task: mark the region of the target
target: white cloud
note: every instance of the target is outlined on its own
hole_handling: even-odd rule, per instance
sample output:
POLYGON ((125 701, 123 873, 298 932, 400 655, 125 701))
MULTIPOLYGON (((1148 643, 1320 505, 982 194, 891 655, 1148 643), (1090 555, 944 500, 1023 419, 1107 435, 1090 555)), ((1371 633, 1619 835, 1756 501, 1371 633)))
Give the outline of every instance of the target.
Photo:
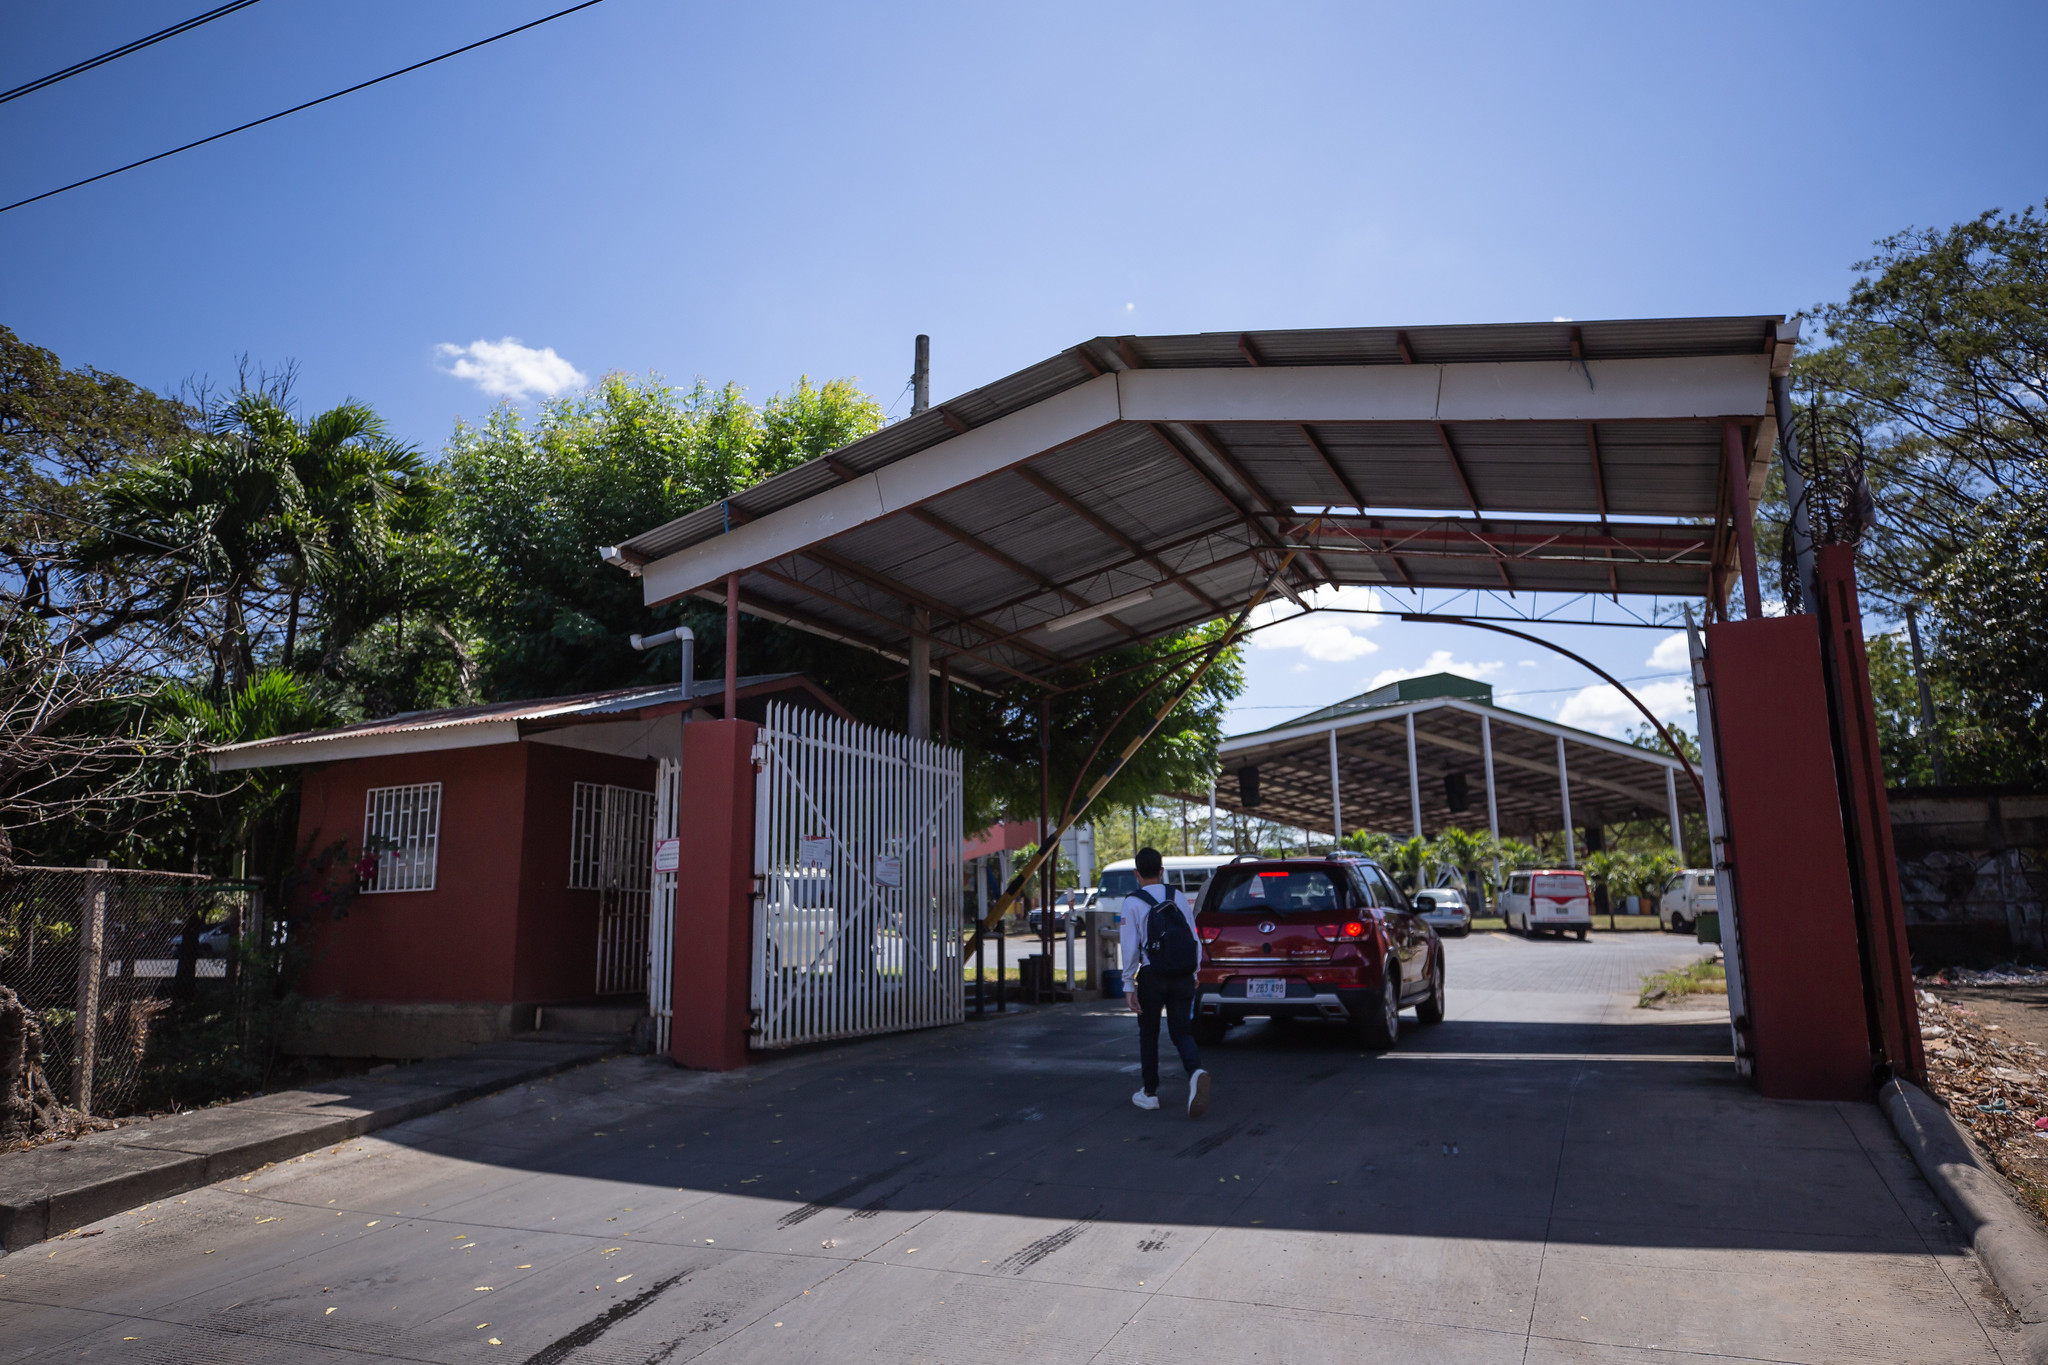
POLYGON ((1481 680, 1503 669, 1504 661, 1475 662, 1454 660, 1450 650, 1440 649, 1433 652, 1420 667, 1409 669, 1386 668, 1374 676, 1368 685, 1368 690, 1375 689, 1396 681, 1440 673, 1448 673, 1474 680, 1481 680))
MULTIPOLYGON (((1266 627, 1251 635, 1252 644, 1259 649, 1297 649, 1316 662, 1345 663, 1378 650, 1379 644, 1361 632, 1377 624, 1377 618, 1317 614, 1305 615, 1284 599, 1276 599, 1259 607, 1250 625, 1266 627)), ((1304 597, 1316 609, 1377 610, 1381 604, 1376 590, 1368 587, 1332 587, 1325 585, 1304 597)))
POLYGON ((436 347, 437 356, 454 362, 444 372, 473 383, 488 396, 520 400, 534 394, 550 396, 587 384, 587 377, 551 348, 530 348, 509 335, 495 342, 479 339, 466 347, 443 343, 436 347))
POLYGON ((1537 661, 1533 659, 1523 659, 1517 661, 1517 666, 1524 668, 1535 668, 1539 666, 1537 661))
POLYGON ((1661 639, 1646 662, 1649 667, 1660 670, 1672 671, 1689 670, 1690 664, 1688 637, 1684 632, 1676 632, 1661 639))
MULTIPOLYGON (((1621 738, 1627 729, 1644 724, 1642 714, 1613 686, 1602 684, 1584 688, 1566 700, 1557 715, 1558 723, 1621 738)), ((1689 730, 1695 728, 1693 695, 1690 683, 1682 678, 1651 682, 1634 689, 1636 695, 1662 722, 1680 722, 1689 730)))

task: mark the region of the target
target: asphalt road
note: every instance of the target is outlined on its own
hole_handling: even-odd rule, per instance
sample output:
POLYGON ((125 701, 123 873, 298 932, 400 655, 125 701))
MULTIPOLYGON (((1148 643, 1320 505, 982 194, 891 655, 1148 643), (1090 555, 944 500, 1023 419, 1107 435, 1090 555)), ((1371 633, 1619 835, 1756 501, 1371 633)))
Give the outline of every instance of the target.
POLYGON ((733 1076, 685 1073, 654 1059, 615 1060, 524 1087, 96 1225, 88 1233, 0 1259, 0 1360, 674 1362, 688 1361, 1123 1362, 1987 1361, 2020 1358, 2015 1322, 1872 1106, 1761 1101, 1729 1071, 1725 1010, 1659 1014, 1630 1008, 1637 978, 1698 948, 1656 934, 1533 942, 1483 934, 1450 946, 1451 1019, 1373 1057, 1325 1027, 1249 1025, 1211 1055, 1217 1102, 1203 1122, 1175 1112, 1182 1089, 1170 1063, 1164 1111, 1136 1111, 1132 1023, 1112 1004, 1074 1006, 783 1057, 733 1076))

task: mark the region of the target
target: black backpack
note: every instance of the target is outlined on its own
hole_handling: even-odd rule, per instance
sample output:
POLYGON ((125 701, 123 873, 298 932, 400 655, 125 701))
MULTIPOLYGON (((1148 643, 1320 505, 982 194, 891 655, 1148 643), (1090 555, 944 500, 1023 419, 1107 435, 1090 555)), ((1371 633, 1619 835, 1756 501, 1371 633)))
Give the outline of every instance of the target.
MULTIPOLYGON (((1199 965, 1199 950, 1186 918, 1174 907, 1172 891, 1162 887, 1168 898, 1165 902, 1153 901, 1147 916, 1144 952, 1145 965, 1156 970, 1163 976, 1185 976, 1195 972, 1199 965)), ((1151 901, 1147 888, 1140 888, 1139 894, 1151 901)))

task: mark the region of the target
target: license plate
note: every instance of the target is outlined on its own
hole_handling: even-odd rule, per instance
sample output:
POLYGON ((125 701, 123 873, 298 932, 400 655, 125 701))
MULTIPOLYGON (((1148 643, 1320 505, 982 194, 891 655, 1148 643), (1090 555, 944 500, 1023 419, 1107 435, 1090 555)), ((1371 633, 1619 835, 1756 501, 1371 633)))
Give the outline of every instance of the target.
POLYGON ((1279 979, 1252 979, 1247 984, 1247 998, 1256 1000, 1283 999, 1286 993, 1286 981, 1279 979))

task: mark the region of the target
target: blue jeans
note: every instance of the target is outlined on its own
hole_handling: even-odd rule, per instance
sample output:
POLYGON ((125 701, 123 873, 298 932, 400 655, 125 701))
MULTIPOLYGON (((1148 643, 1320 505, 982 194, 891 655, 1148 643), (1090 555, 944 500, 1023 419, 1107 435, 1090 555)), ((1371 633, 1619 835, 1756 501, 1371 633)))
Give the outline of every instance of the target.
POLYGON ((1192 974, 1162 978, 1150 970, 1142 970, 1137 985, 1139 1034, 1143 1088, 1147 1095, 1156 1095, 1159 1083, 1159 1016, 1164 1008, 1169 1035, 1189 1076, 1201 1068, 1201 1056, 1192 1034, 1192 1017, 1197 991, 1196 976, 1192 974))

